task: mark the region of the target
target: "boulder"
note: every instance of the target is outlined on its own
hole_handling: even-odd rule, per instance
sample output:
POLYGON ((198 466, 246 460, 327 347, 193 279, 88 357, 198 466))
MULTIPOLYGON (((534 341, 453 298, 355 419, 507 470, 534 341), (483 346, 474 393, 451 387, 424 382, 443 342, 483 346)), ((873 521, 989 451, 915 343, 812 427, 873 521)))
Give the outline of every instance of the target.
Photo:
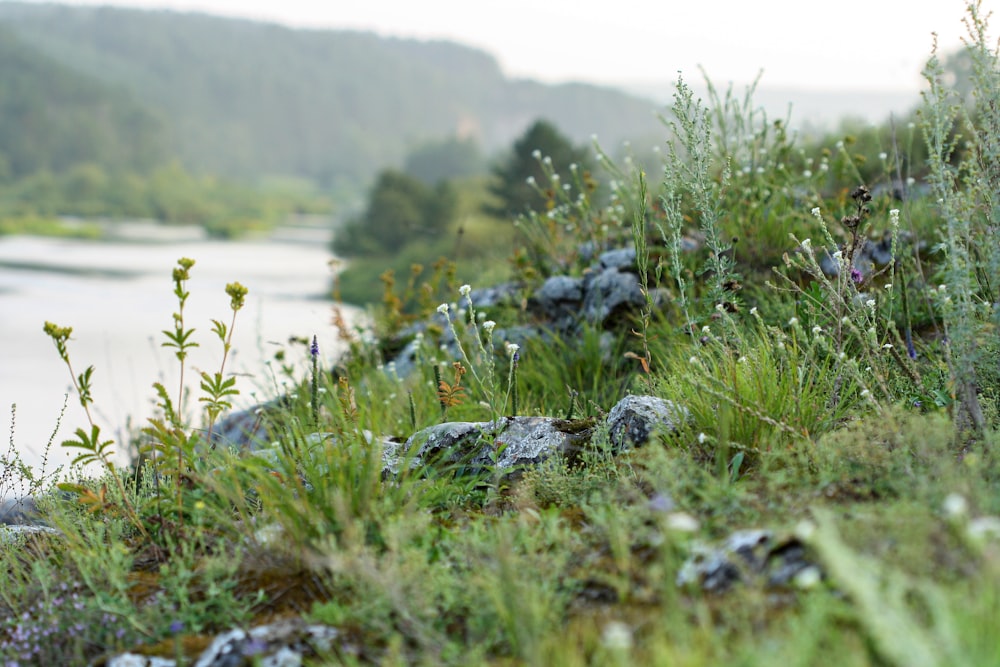
POLYGON ((696 586, 707 592, 722 593, 738 583, 750 583, 755 580, 770 588, 804 585, 815 580, 820 574, 819 569, 808 557, 805 545, 794 537, 778 541, 770 530, 744 530, 734 532, 717 547, 698 545, 679 571, 676 580, 679 586, 696 586))
MULTIPOLYGON (((246 630, 237 628, 218 635, 193 663, 197 667, 236 667, 244 665, 267 665, 271 667, 297 667, 303 664, 304 659, 321 657, 332 652, 340 635, 337 629, 326 625, 308 624, 300 619, 288 619, 246 630)), ((128 653, 109 658, 105 664, 109 667, 173 667, 178 663, 173 659, 128 653)))
POLYGON ((654 430, 675 431, 691 417, 687 409, 672 402, 654 396, 642 395, 629 395, 618 402, 610 411, 607 419, 609 435, 614 446, 621 449, 633 445, 637 446, 646 443, 654 430))
POLYGON ((401 445, 387 445, 384 451, 385 474, 395 476, 404 460, 409 460, 411 466, 426 465, 459 466, 465 472, 479 473, 494 470, 506 476, 529 465, 535 465, 555 454, 573 454, 588 442, 593 428, 593 420, 567 420, 544 417, 508 417, 490 422, 450 422, 436 425, 417 432, 401 445))

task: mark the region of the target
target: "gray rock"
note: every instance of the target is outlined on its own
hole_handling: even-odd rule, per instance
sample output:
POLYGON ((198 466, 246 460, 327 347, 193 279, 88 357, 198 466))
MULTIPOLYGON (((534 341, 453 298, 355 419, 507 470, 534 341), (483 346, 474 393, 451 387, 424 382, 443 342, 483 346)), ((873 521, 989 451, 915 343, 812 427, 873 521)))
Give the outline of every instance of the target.
POLYGON ((708 592, 719 593, 727 591, 737 583, 747 583, 755 579, 769 587, 785 587, 794 583, 797 575, 808 569, 817 567, 808 558, 805 547, 796 537, 778 542, 769 530, 747 530, 734 532, 718 547, 695 546, 692 554, 679 570, 676 581, 679 586, 695 585, 708 592))
POLYGON ((0 525, 0 544, 11 542, 19 538, 34 535, 52 535, 56 536, 61 535, 60 531, 50 527, 41 525, 17 524, 0 525))
POLYGON ((466 472, 479 473, 494 469, 506 476, 526 466, 535 465, 557 453, 573 454, 590 440, 593 423, 585 420, 564 420, 546 417, 509 417, 494 422, 450 422, 426 428, 414 434, 402 445, 388 445, 384 451, 385 474, 392 475, 398 473, 403 461, 410 461, 410 466, 423 465, 459 466, 466 472))
POLYGON ((529 307, 534 314, 545 322, 551 329, 561 332, 568 332, 576 326, 584 296, 583 287, 584 283, 583 279, 566 276, 554 276, 547 279, 529 300, 529 307))
MULTIPOLYGON (((335 641, 341 636, 336 628, 324 625, 310 625, 299 619, 289 619, 253 628, 249 630, 234 629, 217 636, 195 661, 195 667, 241 667, 252 664, 264 667, 297 667, 303 664, 303 659, 320 657, 332 651, 335 641)), ((175 667, 176 661, 172 659, 127 653, 110 658, 105 664, 109 667, 175 667)))
POLYGON ((34 499, 30 496, 26 496, 21 498, 10 498, 0 501, 0 525, 38 523, 39 519, 38 509, 34 499))
POLYGON ((657 397, 631 395, 625 397, 612 408, 607 417, 608 430, 612 444, 620 448, 644 444, 654 430, 675 431, 690 417, 687 409, 672 402, 657 397))
POLYGON ((591 277, 586 284, 586 291, 583 304, 583 316, 589 322, 597 326, 605 326, 608 320, 628 311, 637 310, 646 304, 638 278, 635 274, 614 269, 607 269, 591 277))
POLYGON ((471 290, 470 297, 477 311, 488 308, 514 303, 517 299, 518 293, 521 288, 518 283, 509 282, 489 287, 471 290))
POLYGON ((598 261, 599 270, 616 269, 622 271, 634 271, 636 268, 636 252, 633 246, 630 248, 625 248, 610 250, 601 254, 598 261))

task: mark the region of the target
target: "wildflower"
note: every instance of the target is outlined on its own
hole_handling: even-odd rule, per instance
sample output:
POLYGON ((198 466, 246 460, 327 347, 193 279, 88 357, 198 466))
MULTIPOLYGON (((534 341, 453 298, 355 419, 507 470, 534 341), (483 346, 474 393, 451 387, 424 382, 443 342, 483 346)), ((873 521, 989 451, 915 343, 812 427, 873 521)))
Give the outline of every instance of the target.
POLYGON ((789 319, 788 324, 790 326, 795 326, 797 325, 799 321, 797 317, 793 317, 789 319))
POLYGON ((314 334, 310 348, 310 355, 314 358, 318 357, 319 353, 319 349, 317 336, 314 334))
POLYGON ((492 333, 496 325, 496 321, 488 320, 483 323, 483 329, 488 333, 492 333))
POLYGON ((572 172, 576 172, 579 166, 575 163, 571 163, 568 168, 572 172))
POLYGON ((610 621, 603 629, 601 637, 601 644, 606 648, 613 651, 629 651, 633 645, 633 641, 632 630, 625 623, 618 621, 610 621))
POLYGON ((536 182, 535 178, 532 176, 528 176, 526 179, 526 183, 530 186, 535 186, 536 182))
POLYGON ((807 179, 811 178, 813 174, 811 170, 807 169, 803 172, 803 177, 807 179))
POLYGON ((893 284, 892 283, 888 283, 884 286, 887 291, 891 291, 893 286, 893 284))
POLYGON ((884 349, 892 349, 894 346, 890 343, 886 343, 881 347, 884 349))
POLYGON ((808 252, 811 248, 811 239, 809 238, 805 238, 801 243, 802 248, 808 252))
POLYGON ((692 533, 697 532, 700 527, 699 522, 689 514, 682 512, 675 512, 668 515, 667 526, 672 531, 692 533))
POLYGON ((893 209, 889 211, 891 224, 895 227, 898 227, 899 223, 899 217, 900 213, 899 209, 893 209))
POLYGON ((461 296, 468 298, 471 292, 471 286, 468 284, 463 284, 459 289, 461 296))
POLYGON ((710 326, 706 325, 702 327, 702 333, 705 334, 710 334, 711 330, 710 326))
POLYGON ((866 306, 871 309, 874 310, 876 303, 874 299, 868 299, 865 303, 866 306))
POLYGON ((819 218, 821 218, 821 211, 820 207, 815 207, 811 209, 811 213, 814 217, 819 218))
POLYGON ((968 513, 968 504, 965 498, 961 495, 957 493, 950 493, 945 499, 942 505, 942 508, 946 516, 951 519, 956 519, 962 517, 968 513))
POLYGON ((806 590, 814 588, 821 582, 822 577, 819 569, 815 566, 808 566, 797 573, 793 579, 793 582, 799 589, 806 590))
POLYGON ((908 177, 906 180, 906 184, 908 187, 912 187, 915 183, 916 181, 914 177, 908 177))
POLYGON ((447 303, 442 303, 436 308, 437 312, 443 315, 447 316, 449 311, 449 307, 447 303))
POLYGON ((541 153, 539 149, 536 149, 532 151, 532 157, 537 160, 541 158, 541 153))
POLYGON ((689 364, 694 365, 698 364, 699 359, 695 356, 691 356, 690 358, 689 356, 689 364))
POLYGON ((860 397, 862 398, 866 398, 870 396, 870 391, 867 389, 865 389, 860 392, 860 397))
POLYGON ((814 335, 818 335, 822 333, 822 327, 818 325, 817 325, 812 328, 812 332, 814 335))
POLYGON ((707 436, 704 432, 700 432, 698 436, 698 440, 699 444, 703 444, 707 441, 707 436))
POLYGON ((880 152, 878 156, 881 161, 885 161, 886 160, 888 156, 886 152, 880 152))
POLYGON ((740 356, 737 361, 737 363, 739 363, 743 364, 747 363, 747 358, 744 356, 740 356))
POLYGON ((752 307, 749 312, 753 316, 758 316, 758 311, 757 307, 752 307))
POLYGON ((864 279, 864 275, 858 268, 852 267, 850 271, 850 277, 852 281, 856 284, 862 283, 864 279))
POLYGON ((505 345, 506 350, 509 355, 516 355, 519 351, 520 347, 517 343, 506 342, 505 345))

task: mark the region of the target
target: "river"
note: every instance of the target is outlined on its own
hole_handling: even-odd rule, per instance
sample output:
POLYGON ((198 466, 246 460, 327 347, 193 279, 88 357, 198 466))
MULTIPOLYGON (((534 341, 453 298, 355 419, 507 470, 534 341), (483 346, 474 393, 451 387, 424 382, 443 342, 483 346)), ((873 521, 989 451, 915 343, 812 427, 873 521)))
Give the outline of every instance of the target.
MULTIPOLYGON (((318 337, 323 365, 330 365, 344 349, 331 320, 331 303, 327 298, 331 276, 328 228, 319 227, 282 227, 265 238, 240 241, 218 241, 201 238, 197 231, 138 225, 122 228, 117 241, 95 241, 18 236, 0 238, 0 417, 0 453, 12 446, 27 464, 38 466, 58 419, 65 395, 70 394, 67 410, 49 453, 48 470, 73 458, 57 445, 88 422, 71 387, 70 375, 51 340, 41 331, 46 320, 74 329, 67 348, 77 374, 93 364, 94 416, 102 431, 123 443, 127 424, 140 425, 153 413, 153 381, 161 381, 176 396, 179 379, 178 363, 171 349, 162 347, 164 329, 173 329, 172 313, 178 311, 171 275, 179 257, 195 259, 188 287, 190 294, 184 313, 186 326, 195 328, 194 340, 201 344, 189 354, 187 376, 190 381, 199 371, 218 372, 223 346, 211 330, 213 318, 229 324, 232 316, 224 285, 237 280, 249 289, 246 305, 237 315, 232 351, 225 370, 238 376, 237 407, 268 399, 281 390, 282 376, 273 355, 284 347, 300 378, 308 367, 306 347, 288 344, 289 336, 318 337)), ((351 328, 365 321, 362 310, 346 306, 344 311, 351 328)), ((0 497, 16 491, 0 486, 0 497)))

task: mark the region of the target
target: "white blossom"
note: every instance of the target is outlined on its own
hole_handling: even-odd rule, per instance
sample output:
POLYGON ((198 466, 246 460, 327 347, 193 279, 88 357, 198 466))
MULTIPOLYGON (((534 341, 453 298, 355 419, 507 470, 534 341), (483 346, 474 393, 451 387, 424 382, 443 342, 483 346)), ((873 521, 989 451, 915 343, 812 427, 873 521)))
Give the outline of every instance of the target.
POLYGON ((492 320, 488 320, 483 323, 483 329, 488 333, 492 333, 492 332, 496 326, 496 322, 492 320))
POLYGON ((442 303, 436 308, 437 312, 443 315, 448 315, 449 309, 449 307, 447 303, 442 303))
POLYGON ((468 297, 471 292, 471 286, 468 284, 463 284, 459 289, 460 294, 464 297, 468 297))

